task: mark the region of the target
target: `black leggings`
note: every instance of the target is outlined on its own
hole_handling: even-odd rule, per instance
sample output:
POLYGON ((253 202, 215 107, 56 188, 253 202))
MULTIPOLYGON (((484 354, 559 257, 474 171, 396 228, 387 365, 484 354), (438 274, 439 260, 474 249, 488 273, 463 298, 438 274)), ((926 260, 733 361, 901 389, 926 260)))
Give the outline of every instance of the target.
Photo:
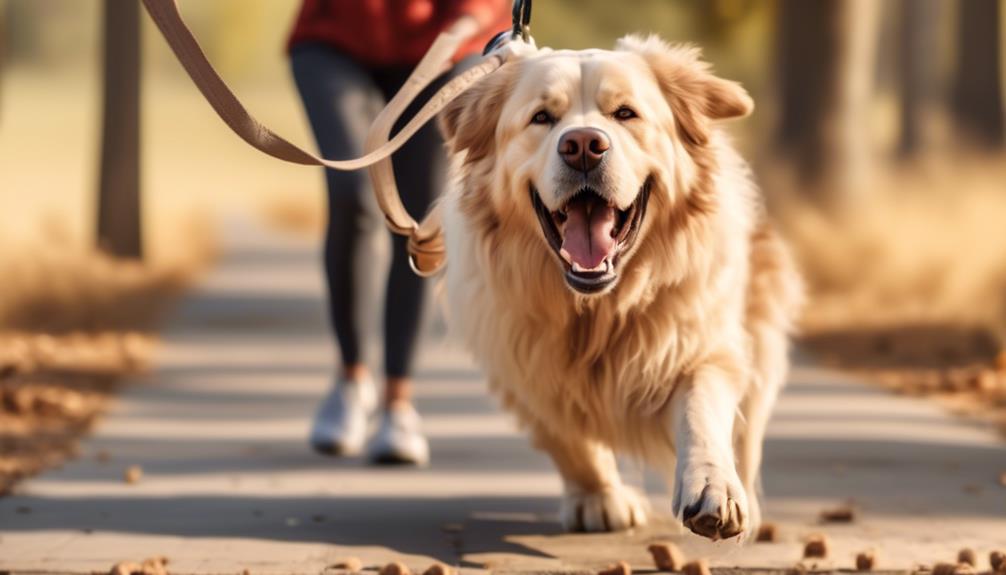
MULTIPOLYGON (((292 70, 321 153, 327 159, 344 159, 361 155, 367 130, 377 114, 405 82, 412 68, 371 68, 324 44, 310 43, 297 46, 291 52, 292 70)), ((327 169, 328 217, 324 255, 331 323, 336 335, 344 364, 363 363, 363 333, 357 311, 363 298, 375 288, 372 284, 375 241, 384 228, 384 219, 378 209, 365 171, 344 172, 327 169)), ((387 377, 405 377, 410 374, 424 307, 425 282, 410 270, 404 238, 393 236, 392 259, 385 292, 384 319, 384 366, 387 377)), ((405 206, 415 219, 421 218, 446 182, 446 158, 441 137, 434 122, 429 122, 393 156, 394 173, 405 206)), ((395 127, 396 132, 461 66, 439 79, 412 104, 395 127)))

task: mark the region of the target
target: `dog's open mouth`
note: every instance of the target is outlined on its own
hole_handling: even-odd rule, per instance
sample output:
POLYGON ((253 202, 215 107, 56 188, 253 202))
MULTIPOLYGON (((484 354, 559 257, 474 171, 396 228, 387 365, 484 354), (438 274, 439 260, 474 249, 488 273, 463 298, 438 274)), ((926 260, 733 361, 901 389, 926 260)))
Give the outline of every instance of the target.
POLYGON ((623 211, 589 187, 581 188, 560 210, 550 211, 544 204, 533 186, 529 192, 545 238, 564 266, 566 282, 575 290, 585 294, 598 293, 615 283, 620 256, 631 248, 636 239, 649 197, 650 183, 648 179, 640 190, 634 202, 623 211))

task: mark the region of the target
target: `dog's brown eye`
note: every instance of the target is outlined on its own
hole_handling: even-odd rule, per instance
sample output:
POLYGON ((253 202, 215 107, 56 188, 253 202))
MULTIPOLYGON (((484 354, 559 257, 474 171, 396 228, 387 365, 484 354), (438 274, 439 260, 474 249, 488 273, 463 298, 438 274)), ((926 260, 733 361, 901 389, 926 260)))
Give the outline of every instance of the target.
POLYGON ((615 112, 614 116, 619 120, 627 120, 639 117, 634 110, 626 106, 622 106, 615 112))
POLYGON ((531 122, 533 124, 550 124, 554 123, 554 118, 546 111, 543 110, 538 112, 532 117, 531 122))

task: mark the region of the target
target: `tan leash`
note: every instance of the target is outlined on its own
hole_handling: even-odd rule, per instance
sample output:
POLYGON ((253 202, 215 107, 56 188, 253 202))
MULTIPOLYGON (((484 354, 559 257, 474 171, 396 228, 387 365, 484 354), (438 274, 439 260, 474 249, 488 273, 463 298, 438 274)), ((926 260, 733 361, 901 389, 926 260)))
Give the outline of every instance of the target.
POLYGON ((246 109, 209 62, 191 31, 184 22, 175 0, 143 0, 143 4, 187 73, 219 116, 238 136, 257 149, 275 158, 291 163, 326 167, 343 171, 352 171, 368 167, 377 201, 385 215, 387 225, 392 232, 407 237, 413 269, 421 276, 433 275, 443 267, 446 259, 445 246, 439 211, 434 208, 420 224, 407 212, 398 193, 390 158, 408 139, 459 95, 480 80, 502 66, 511 52, 503 49, 491 53, 480 63, 452 80, 431 98, 394 138, 388 140, 394 124, 412 101, 432 82, 449 68, 451 59, 462 44, 478 32, 478 26, 472 18, 462 18, 439 36, 401 89, 381 112, 368 133, 363 157, 345 160, 332 160, 321 158, 289 142, 255 119, 246 109))

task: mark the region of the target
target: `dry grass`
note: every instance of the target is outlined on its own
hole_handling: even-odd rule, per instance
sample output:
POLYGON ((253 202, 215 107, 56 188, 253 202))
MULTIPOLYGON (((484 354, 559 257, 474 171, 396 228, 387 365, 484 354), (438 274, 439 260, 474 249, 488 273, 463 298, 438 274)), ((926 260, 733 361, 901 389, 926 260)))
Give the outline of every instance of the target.
POLYGON ((102 411, 122 376, 142 370, 150 354, 151 340, 135 332, 80 333, 57 335, 0 333, 0 474, 0 494, 7 492, 16 482, 77 454, 77 441, 89 428, 102 411))
POLYGON ((942 164, 907 167, 884 174, 870 193, 840 213, 828 213, 792 197, 778 203, 776 210, 792 243, 809 287, 809 303, 803 323, 803 347, 827 365, 858 372, 900 393, 935 397, 956 411, 996 424, 1006 433, 1006 370, 1000 352, 1006 339, 1006 170, 1004 161, 968 158, 942 164))
POLYGON ((7 330, 49 333, 63 333, 71 331, 126 330, 151 331, 167 305, 186 283, 190 270, 179 268, 153 266, 141 263, 117 261, 100 253, 66 246, 62 249, 40 249, 31 253, 32 257, 15 257, 0 262, 0 277, 9 278, 0 288, 0 326, 7 330))
POLYGON ((807 331, 853 326, 857 327, 944 323, 980 326, 1006 336, 1006 241, 1006 165, 964 159, 952 165, 931 165, 887 173, 879 178, 878 183, 855 207, 840 214, 830 214, 792 197, 778 203, 777 212, 794 247, 809 288, 811 301, 803 324, 807 331))
POLYGON ((157 255, 142 263, 116 260, 74 241, 56 225, 35 238, 4 242, 0 256, 0 356, 0 494, 10 490, 16 482, 77 454, 76 444, 103 410, 122 377, 142 370, 149 360, 153 331, 174 300, 214 252, 204 220, 187 218, 170 242, 163 240, 155 243, 172 249, 156 249, 157 255))

